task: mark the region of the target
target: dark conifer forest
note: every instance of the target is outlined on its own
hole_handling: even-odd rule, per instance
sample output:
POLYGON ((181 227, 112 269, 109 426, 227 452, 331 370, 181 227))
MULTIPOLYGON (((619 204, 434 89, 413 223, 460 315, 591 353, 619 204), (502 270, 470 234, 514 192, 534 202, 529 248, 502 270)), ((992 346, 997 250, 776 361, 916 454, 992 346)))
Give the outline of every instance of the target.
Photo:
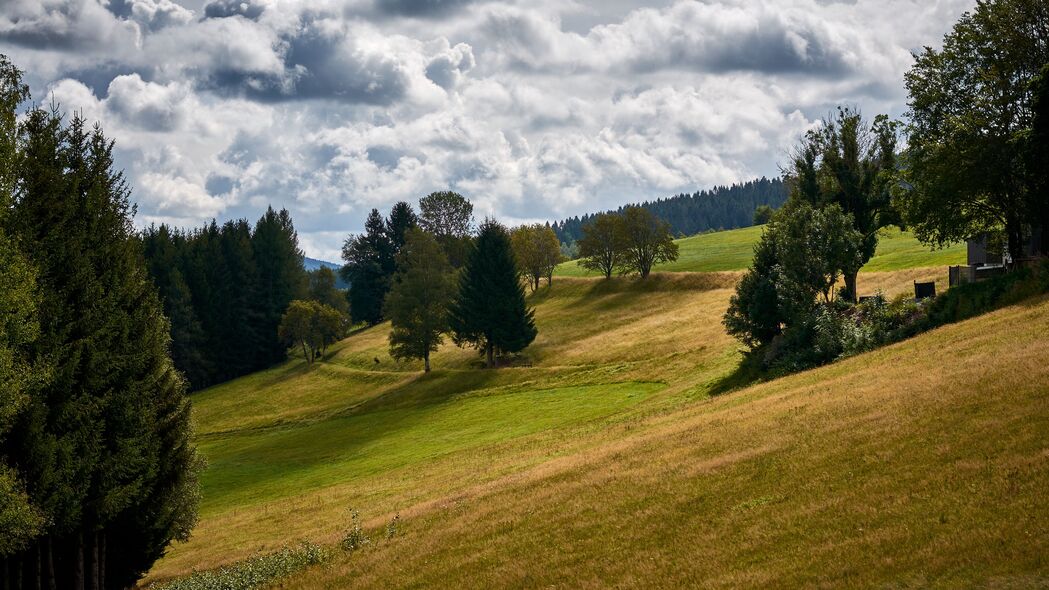
MULTIPOLYGON (((639 206, 650 211, 658 218, 669 223, 674 236, 687 236, 709 230, 730 229, 753 225, 755 209, 764 204, 778 209, 787 199, 788 191, 782 180, 762 178, 729 186, 719 186, 689 194, 681 194, 666 198, 642 202, 639 206)), ((582 227, 592 221, 599 213, 592 213, 555 222, 552 226, 560 241, 565 244, 574 243, 582 237, 582 227)), ((626 205, 614 211, 621 214, 626 205)))

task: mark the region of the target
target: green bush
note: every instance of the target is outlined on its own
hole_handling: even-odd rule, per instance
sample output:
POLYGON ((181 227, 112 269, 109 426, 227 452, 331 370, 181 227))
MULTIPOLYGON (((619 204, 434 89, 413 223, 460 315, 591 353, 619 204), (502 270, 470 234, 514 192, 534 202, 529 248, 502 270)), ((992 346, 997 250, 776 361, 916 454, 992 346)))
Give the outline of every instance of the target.
POLYGON ((261 587, 298 571, 310 565, 318 564, 325 560, 328 555, 318 546, 304 541, 299 547, 285 547, 272 554, 258 555, 236 563, 213 570, 197 572, 189 576, 168 582, 149 585, 150 590, 249 590, 261 587))

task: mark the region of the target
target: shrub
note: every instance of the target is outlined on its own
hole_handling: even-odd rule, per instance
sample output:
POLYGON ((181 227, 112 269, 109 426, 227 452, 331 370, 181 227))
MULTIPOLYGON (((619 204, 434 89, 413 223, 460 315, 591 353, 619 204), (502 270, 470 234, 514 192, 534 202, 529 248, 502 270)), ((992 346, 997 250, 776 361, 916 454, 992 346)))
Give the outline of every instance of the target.
POLYGON ((362 547, 370 542, 361 525, 359 512, 353 508, 350 513, 351 519, 350 527, 345 534, 342 540, 341 545, 344 551, 352 552, 362 547))
POLYGON ((254 556, 246 560, 212 570, 197 572, 187 577, 163 583, 149 585, 150 590, 249 590, 261 587, 298 571, 310 565, 318 564, 325 560, 328 555, 318 546, 304 541, 299 547, 285 547, 274 553, 254 556))

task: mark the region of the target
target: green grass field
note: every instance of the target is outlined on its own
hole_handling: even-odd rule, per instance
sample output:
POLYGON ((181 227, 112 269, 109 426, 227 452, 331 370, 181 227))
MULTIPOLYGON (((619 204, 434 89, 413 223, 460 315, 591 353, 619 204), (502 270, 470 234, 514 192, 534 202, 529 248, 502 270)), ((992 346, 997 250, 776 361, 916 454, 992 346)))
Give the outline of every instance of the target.
MULTIPOLYGON (((1023 587, 1049 583, 1049 511, 1042 494, 1049 481, 1049 373, 1044 328, 1049 322, 1049 301, 1017 306, 820 369, 726 393, 738 380, 739 347, 719 324, 738 273, 656 273, 646 280, 555 277, 553 285, 532 295, 540 337, 513 366, 485 371, 476 352, 446 345, 433 356, 434 372, 423 376, 419 363, 397 363, 386 352, 386 324, 352 334, 312 368, 294 358, 281 366, 198 393, 193 398, 198 443, 207 458, 200 522, 189 543, 176 544, 149 576, 161 580, 229 563, 303 539, 334 547, 350 524, 350 509, 360 510, 375 543, 279 582, 282 587, 526 587, 973 586, 1023 587), (395 514, 400 516, 399 536, 384 540, 380 532, 395 514)), ((913 280, 946 279, 939 254, 921 257, 901 239, 889 239, 882 256, 895 271, 861 273, 860 291, 908 292, 913 280)))
MULTIPOLYGON (((754 244, 760 239, 763 225, 697 235, 676 240, 680 250, 678 261, 656 265, 655 270, 667 272, 712 272, 742 270, 749 266, 754 244)), ((886 228, 879 233, 879 245, 875 255, 863 269, 868 272, 901 270, 923 266, 943 266, 964 264, 966 257, 965 244, 956 244, 943 249, 933 250, 917 241, 911 233, 901 231, 897 228, 886 228)), ((555 271, 556 276, 597 276, 592 272, 580 267, 577 261, 570 261, 559 265, 555 271)))

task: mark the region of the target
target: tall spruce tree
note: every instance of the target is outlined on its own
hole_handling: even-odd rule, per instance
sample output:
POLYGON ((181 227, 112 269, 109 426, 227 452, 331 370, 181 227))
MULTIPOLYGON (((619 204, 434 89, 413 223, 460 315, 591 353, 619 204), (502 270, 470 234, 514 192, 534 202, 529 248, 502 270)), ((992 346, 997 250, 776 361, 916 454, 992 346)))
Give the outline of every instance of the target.
POLYGON ((511 246, 510 235, 506 228, 490 218, 481 226, 474 246, 467 256, 465 266, 460 276, 457 296, 450 307, 449 322, 455 343, 460 346, 471 345, 483 353, 488 367, 494 367, 496 354, 519 352, 528 346, 537 335, 534 319, 534 310, 528 307, 511 246))
POLYGON ((350 314, 353 322, 362 322, 372 325, 379 323, 382 319, 382 307, 395 266, 394 259, 394 246, 389 237, 386 222, 377 209, 373 209, 365 223, 365 233, 348 237, 343 247, 342 254, 345 265, 342 270, 342 276, 350 285, 349 299, 350 305, 350 314))
POLYGON ((418 226, 419 220, 416 214, 410 204, 401 200, 395 204, 392 208, 386 223, 386 229, 388 238, 391 244, 392 250, 395 257, 404 245, 406 240, 406 232, 410 229, 418 226))
POLYGON ((260 368, 274 364, 286 358, 286 348, 277 336, 277 330, 284 312, 292 300, 298 299, 305 294, 306 276, 303 264, 303 254, 298 245, 297 235, 290 214, 285 208, 276 213, 271 206, 257 222, 252 239, 252 246, 257 270, 258 300, 258 319, 257 330, 260 336, 256 367, 260 368))
POLYGON ((13 435, 5 443, 5 453, 25 476, 27 493, 49 518, 43 537, 24 554, 38 588, 126 587, 141 575, 175 538, 186 538, 195 520, 197 457, 190 441, 188 404, 184 384, 170 362, 168 326, 132 227, 128 187, 121 173, 113 171, 112 146, 99 127, 89 131, 79 115, 63 126, 59 113, 35 110, 25 118, 19 187, 7 226, 21 242, 35 245, 27 254, 39 272, 40 333, 28 353, 53 365, 51 377, 17 420, 13 435))

